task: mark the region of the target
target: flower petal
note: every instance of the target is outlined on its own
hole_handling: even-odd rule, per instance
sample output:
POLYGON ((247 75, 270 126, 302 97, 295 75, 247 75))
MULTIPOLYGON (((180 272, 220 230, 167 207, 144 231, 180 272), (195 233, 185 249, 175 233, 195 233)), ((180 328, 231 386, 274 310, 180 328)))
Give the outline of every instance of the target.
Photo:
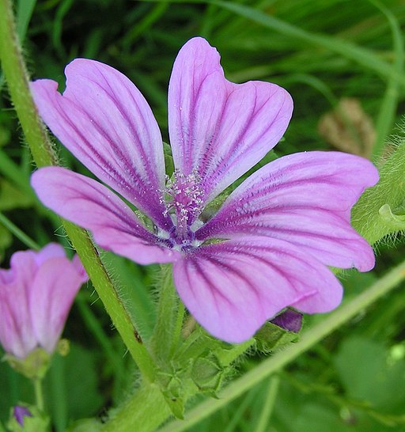
POLYGON ((191 313, 205 329, 216 337, 232 343, 238 343, 250 338, 261 325, 285 307, 292 305, 300 309, 299 304, 305 300, 303 311, 310 312, 328 312, 340 303, 342 295, 341 285, 329 269, 311 256, 303 252, 296 246, 282 240, 259 237, 247 237, 201 247, 174 264, 174 281, 179 295, 191 313))
POLYGON ((82 283, 82 276, 77 271, 74 264, 65 257, 52 257, 43 262, 39 268, 34 280, 31 282, 30 293, 30 313, 33 318, 32 321, 37 343, 51 354, 54 350, 57 342, 62 332, 66 319, 75 297, 82 283))
POLYGON ((262 235, 285 240, 299 246, 304 251, 311 254, 324 264, 344 268, 355 267, 361 271, 367 271, 374 267, 375 260, 373 251, 366 241, 350 226, 350 210, 366 187, 373 186, 378 180, 378 171, 370 162, 357 156, 335 152, 309 152, 285 156, 271 163, 257 171, 232 193, 225 202, 219 212, 196 233, 197 239, 202 240, 214 237, 223 237, 228 238, 246 235, 262 235))
POLYGON ((133 212, 122 200, 106 187, 91 179, 59 167, 46 167, 39 170, 33 174, 31 183, 41 201, 48 207, 63 217, 92 232, 95 240, 101 247, 126 257, 138 263, 143 264, 172 262, 177 259, 178 253, 167 248, 160 244, 158 237, 145 229, 133 212))
POLYGON ((36 264, 39 268, 43 263, 52 258, 66 258, 66 254, 64 249, 60 244, 56 243, 49 243, 40 250, 37 252, 35 252, 35 260, 36 264))
POLYGON ((35 260, 36 254, 32 251, 25 251, 13 254, 11 261, 9 270, 0 269, 0 341, 3 346, 5 351, 19 358, 24 358, 28 355, 30 351, 36 347, 36 340, 33 329, 29 308, 29 291, 31 284, 33 275, 35 274, 37 266, 35 260))
POLYGON ((244 84, 235 84, 226 80, 220 64, 220 57, 217 51, 201 38, 194 38, 185 44, 175 60, 169 86, 169 131, 175 167, 186 175, 194 171, 200 175, 205 193, 205 201, 210 201, 223 190, 260 160, 279 141, 288 125, 292 112, 292 101, 290 95, 283 89, 273 84, 262 82, 248 82, 244 84))
POLYGON ((59 139, 89 170, 149 216, 161 227, 171 226, 171 220, 163 215, 164 207, 160 201, 161 191, 164 187, 164 161, 161 135, 151 110, 145 99, 131 81, 115 69, 96 61, 84 59, 76 59, 66 67, 67 86, 62 96, 57 90, 57 83, 50 80, 39 80, 31 83, 31 89, 41 117, 59 139))

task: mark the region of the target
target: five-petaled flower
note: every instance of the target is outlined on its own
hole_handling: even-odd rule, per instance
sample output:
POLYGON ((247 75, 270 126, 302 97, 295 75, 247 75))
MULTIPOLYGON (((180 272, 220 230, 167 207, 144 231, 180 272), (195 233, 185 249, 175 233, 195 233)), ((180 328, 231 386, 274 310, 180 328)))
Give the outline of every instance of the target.
POLYGON ((174 282, 180 297, 199 323, 215 336, 230 342, 240 342, 252 336, 263 323, 288 305, 307 313, 330 311, 341 302, 342 287, 327 266, 370 270, 375 263, 372 248, 350 227, 350 210, 364 190, 378 181, 377 169, 368 161, 353 155, 334 152, 299 153, 280 158, 258 170, 229 195, 218 212, 210 218, 203 211, 211 201, 264 157, 280 140, 291 118, 293 104, 290 95, 277 85, 265 82, 230 83, 224 77, 218 52, 202 38, 194 38, 185 44, 176 58, 169 85, 169 134, 175 169, 174 175, 166 184, 162 139, 151 109, 137 88, 123 75, 109 66, 92 60, 76 59, 66 67, 67 86, 62 96, 57 90, 57 83, 50 80, 37 80, 31 86, 35 101, 43 120, 66 147, 109 188, 91 179, 59 167, 42 168, 33 175, 32 184, 42 202, 61 216, 91 231, 100 246, 141 264, 173 262, 174 282), (146 215, 153 224, 152 229, 140 222, 130 204, 146 215), (121 195, 130 205, 113 193, 111 189, 121 195))
POLYGON ((0 342, 8 354, 22 360, 35 350, 41 348, 48 353, 52 354, 62 332, 67 316, 76 294, 80 287, 88 278, 80 261, 76 255, 71 262, 66 256, 64 249, 56 243, 52 243, 37 252, 31 250, 17 252, 12 255, 10 270, 0 269, 0 342))

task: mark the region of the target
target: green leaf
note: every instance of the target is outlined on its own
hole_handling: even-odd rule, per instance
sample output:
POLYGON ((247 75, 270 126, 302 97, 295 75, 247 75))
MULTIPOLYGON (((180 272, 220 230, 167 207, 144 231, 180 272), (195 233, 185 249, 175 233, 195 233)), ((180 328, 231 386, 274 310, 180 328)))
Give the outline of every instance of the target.
MULTIPOLYGON (((72 345, 69 354, 64 358, 65 382, 61 385, 65 386, 65 392, 69 413, 69 417, 75 419, 82 417, 89 416, 89 414, 95 414, 105 402, 98 389, 99 381, 99 373, 97 373, 96 360, 98 353, 90 351, 77 345, 72 345)), ((56 401, 48 397, 47 405, 50 409, 50 412, 54 412, 56 401)))
POLYGON ((347 432, 353 430, 352 428, 344 424, 335 411, 321 405, 313 404, 306 404, 301 407, 301 412, 296 418, 292 420, 292 430, 295 432, 308 432, 310 427, 310 432, 324 432, 327 430, 337 432, 347 432))
POLYGON ((33 203, 32 197, 25 194, 6 180, 2 179, 0 182, 0 211, 4 211, 11 210, 17 208, 25 208, 30 207, 33 203))
POLYGON ((96 432, 100 431, 102 427, 102 423, 98 421, 95 419, 83 419, 73 423, 68 429, 67 431, 70 432, 96 432))
POLYGON ((374 341, 359 337, 353 336, 343 341, 334 362, 337 370, 348 395, 354 399, 367 402, 374 407, 390 413, 401 407, 405 398, 405 362, 402 360, 395 362, 388 362, 388 354, 384 345, 374 341))
POLYGON ((12 237, 11 233, 1 224, 0 225, 0 262, 2 261, 4 252, 12 243, 13 238, 12 237))

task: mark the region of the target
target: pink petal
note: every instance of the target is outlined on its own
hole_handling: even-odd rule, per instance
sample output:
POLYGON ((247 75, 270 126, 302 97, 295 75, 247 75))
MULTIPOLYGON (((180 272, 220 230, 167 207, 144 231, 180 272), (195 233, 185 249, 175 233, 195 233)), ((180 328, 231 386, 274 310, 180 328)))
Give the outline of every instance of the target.
POLYGON ((45 246, 39 251, 35 253, 35 260, 36 264, 39 268, 43 263, 52 258, 63 257, 61 258, 66 258, 66 254, 64 249, 60 244, 56 243, 50 243, 45 246))
MULTIPOLYGON (((35 253, 35 260, 38 267, 50 259, 55 258, 66 258, 66 253, 64 248, 60 244, 56 243, 50 243, 45 246, 39 251, 35 253)), ((71 262, 75 270, 77 275, 83 283, 88 281, 88 276, 77 254, 75 254, 71 262)))
POLYGON ((312 255, 324 264, 344 268, 355 267, 361 271, 367 271, 374 267, 375 260, 373 251, 366 241, 350 226, 350 210, 366 187, 373 186, 378 180, 378 171, 370 162, 357 156, 334 152, 309 152, 295 154, 280 158, 257 171, 230 195, 218 213, 195 234, 199 240, 215 237, 229 238, 255 234, 284 240, 299 246, 301 250, 312 255))
POLYGON ((179 253, 161 245, 157 236, 146 230, 129 207, 117 196, 106 187, 91 179, 60 167, 47 167, 39 170, 33 174, 31 183, 41 201, 48 207, 63 217, 92 232, 95 241, 103 248, 114 252, 141 264, 160 263, 171 262, 177 259, 179 253))
POLYGON ((28 298, 33 276, 36 271, 35 253, 31 251, 14 253, 12 257, 9 270, 0 269, 0 341, 3 346, 5 351, 19 358, 24 358, 28 355, 30 351, 36 347, 36 340, 33 329, 29 307, 29 302, 28 298))
POLYGON ((60 337, 69 311, 72 305, 74 299, 82 283, 82 276, 78 273, 74 264, 66 258, 58 257, 51 257, 45 262, 43 262, 31 283, 30 292, 30 311, 32 318, 33 328, 38 344, 50 353, 54 351, 56 344, 60 337))
POLYGON ((82 283, 87 282, 89 278, 82 264, 78 255, 76 254, 75 254, 72 260, 72 264, 74 267, 77 273, 80 278, 82 283))
POLYGON ((195 38, 187 42, 180 51, 174 64, 169 86, 169 131, 175 165, 183 174, 188 175, 194 170, 200 175, 207 201, 211 200, 234 181, 258 162, 279 141, 288 125, 292 112, 292 101, 290 95, 283 89, 273 84, 262 82, 250 82, 243 84, 233 84, 225 79, 220 63, 220 55, 203 38, 195 38))
POLYGON ((191 313, 206 330, 216 337, 232 343, 239 343, 251 337, 265 321, 271 318, 284 308, 291 305, 299 306, 302 302, 302 311, 313 313, 318 312, 328 312, 339 305, 342 295, 341 285, 329 269, 314 258, 286 241, 261 237, 247 237, 201 247, 174 264, 174 281, 179 295, 191 313))
POLYGON ((163 216, 164 208, 160 201, 161 191, 164 186, 164 162, 161 135, 149 105, 135 86, 122 74, 109 66, 92 60, 76 59, 66 67, 67 87, 62 96, 57 90, 57 83, 50 80, 39 80, 31 83, 31 89, 41 117, 63 144, 85 165, 99 178, 152 218, 162 227, 172 226, 171 219, 163 216))

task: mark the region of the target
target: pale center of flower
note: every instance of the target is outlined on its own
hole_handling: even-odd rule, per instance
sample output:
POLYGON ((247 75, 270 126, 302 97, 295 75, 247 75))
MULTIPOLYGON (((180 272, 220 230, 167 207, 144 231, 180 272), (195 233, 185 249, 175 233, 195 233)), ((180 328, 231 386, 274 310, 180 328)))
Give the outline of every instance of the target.
POLYGON ((166 208, 165 213, 171 216, 175 226, 175 231, 171 233, 170 237, 175 245, 192 245, 194 238, 194 234, 192 226, 199 216, 203 209, 203 197, 204 193, 201 184, 201 179, 197 172, 193 171, 191 174, 185 175, 176 169, 171 179, 168 178, 164 194, 164 199, 166 208))

